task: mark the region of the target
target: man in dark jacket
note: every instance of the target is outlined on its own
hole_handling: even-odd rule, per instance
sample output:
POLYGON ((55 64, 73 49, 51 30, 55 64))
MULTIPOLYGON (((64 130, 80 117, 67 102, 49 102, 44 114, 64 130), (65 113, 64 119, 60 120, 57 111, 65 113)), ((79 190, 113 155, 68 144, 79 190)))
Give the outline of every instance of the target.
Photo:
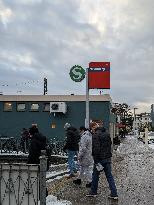
POLYGON ((66 123, 64 127, 64 128, 66 131, 66 142, 63 149, 65 151, 67 151, 68 155, 68 165, 70 172, 69 178, 70 177, 75 177, 74 173, 76 172, 76 165, 74 159, 75 155, 77 155, 77 151, 79 150, 79 144, 80 136, 78 130, 70 125, 69 123, 66 123))
POLYGON ((98 185, 100 172, 103 170, 104 170, 106 177, 107 180, 109 184, 109 186, 111 193, 108 198, 113 199, 118 199, 118 196, 116 187, 113 176, 112 177, 111 166, 111 159, 112 155, 111 150, 111 141, 110 136, 106 131, 104 127, 99 127, 97 128, 96 129, 94 135, 93 133, 92 146, 92 153, 94 160, 94 166, 92 180, 91 192, 86 196, 96 196, 97 194, 98 185))
POLYGON ((36 126, 32 126, 29 130, 29 132, 31 136, 31 142, 29 150, 28 163, 29 164, 40 164, 40 160, 39 158, 41 155, 41 150, 46 150, 46 145, 47 141, 46 137, 41 134, 36 126))
MULTIPOLYGON (((31 138, 31 142, 29 152, 28 160, 28 164, 40 164, 40 160, 39 158, 41 155, 41 150, 46 150, 47 146, 47 138, 41 134, 36 126, 35 125, 33 126, 29 129, 29 131, 31 138)), ((49 168, 49 157, 48 155, 47 166, 47 171, 49 168)), ((46 196, 48 195, 48 191, 46 187, 46 196)))

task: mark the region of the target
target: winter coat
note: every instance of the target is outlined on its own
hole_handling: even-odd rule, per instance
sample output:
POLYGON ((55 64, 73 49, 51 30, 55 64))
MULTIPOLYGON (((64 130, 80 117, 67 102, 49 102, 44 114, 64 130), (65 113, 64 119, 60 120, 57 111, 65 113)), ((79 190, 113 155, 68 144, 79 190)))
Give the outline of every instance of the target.
POLYGON ((80 136, 78 131, 77 129, 73 127, 69 127, 66 131, 66 142, 63 149, 64 151, 67 150, 74 151, 78 151, 79 147, 80 136))
POLYGON ((28 140, 30 137, 28 130, 24 130, 21 135, 21 140, 24 141, 28 140))
POLYGON ((90 132, 89 131, 85 131, 81 136, 80 142, 79 145, 79 152, 78 154, 79 162, 81 166, 88 166, 93 165, 92 149, 92 136, 90 132))
POLYGON ((40 160, 39 158, 41 155, 41 150, 46 150, 46 146, 47 142, 46 144, 47 140, 45 136, 44 136, 40 133, 36 133, 32 136, 31 141, 30 147, 29 149, 28 164, 40 164, 40 160))
POLYGON ((105 132, 104 128, 97 128, 94 134, 93 133, 92 144, 92 153, 94 160, 95 164, 96 163, 101 160, 110 158, 112 157, 111 148, 111 143, 112 145, 111 139, 109 133, 105 132))

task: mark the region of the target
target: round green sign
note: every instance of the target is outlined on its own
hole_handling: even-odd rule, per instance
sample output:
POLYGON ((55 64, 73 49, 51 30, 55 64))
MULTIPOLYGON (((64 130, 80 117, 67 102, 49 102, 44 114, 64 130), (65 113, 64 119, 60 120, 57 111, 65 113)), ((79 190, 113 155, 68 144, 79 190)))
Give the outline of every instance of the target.
POLYGON ((69 74, 72 80, 76 82, 81 82, 85 77, 85 71, 81 66, 77 65, 73 66, 70 70, 70 73, 69 74))

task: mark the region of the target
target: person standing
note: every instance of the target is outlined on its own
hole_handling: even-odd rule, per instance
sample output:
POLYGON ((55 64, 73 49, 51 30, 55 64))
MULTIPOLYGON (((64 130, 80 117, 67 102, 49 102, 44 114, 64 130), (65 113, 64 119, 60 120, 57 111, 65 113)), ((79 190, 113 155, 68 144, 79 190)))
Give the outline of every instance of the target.
MULTIPOLYGON (((40 159, 39 159, 41 155, 41 150, 46 150, 47 146, 47 138, 39 132, 38 128, 34 125, 32 125, 32 126, 29 130, 29 131, 31 138, 31 142, 29 150, 28 160, 28 164, 40 164, 40 159)), ((48 155, 47 164, 47 171, 49 168, 49 157, 48 155)), ((48 195, 48 191, 46 187, 46 196, 48 195)))
POLYGON ((92 175, 93 162, 92 151, 92 134, 83 126, 80 127, 80 132, 81 138, 79 143, 79 147, 78 160, 80 167, 80 173, 77 179, 73 181, 74 184, 79 185, 81 184, 81 179, 83 179, 85 175, 85 177, 87 181, 86 188, 91 187, 92 175))
POLYGON ((114 179, 112 174, 111 167, 111 159, 112 155, 111 150, 111 144, 112 144, 109 133, 107 133, 105 128, 103 127, 99 127, 95 129, 95 133, 93 134, 92 143, 92 153, 94 160, 94 167, 93 171, 92 180, 91 190, 89 194, 86 196, 93 197, 97 196, 98 185, 99 179, 99 175, 103 169, 105 173, 105 175, 108 182, 111 193, 107 198, 117 200, 118 198, 117 190, 114 179), (97 168, 99 167, 100 168, 101 165, 102 169, 101 171, 97 168))
POLYGON ((30 135, 31 137, 31 141, 29 151, 28 160, 28 164, 40 164, 40 160, 39 158, 41 155, 41 150, 46 150, 47 141, 46 137, 41 134, 36 126, 32 126, 29 130, 30 135))
POLYGON ((29 140, 30 136, 29 131, 25 128, 23 128, 21 134, 21 145, 23 153, 26 153, 28 151, 29 147, 29 140))
POLYGON ((71 124, 67 123, 64 126, 65 131, 66 129, 66 141, 64 146, 63 149, 66 153, 67 150, 68 156, 68 160, 69 174, 68 178, 75 177, 75 173, 77 172, 76 163, 75 165, 74 157, 77 156, 77 153, 79 149, 79 145, 80 137, 78 130, 74 127, 71 126, 71 124))

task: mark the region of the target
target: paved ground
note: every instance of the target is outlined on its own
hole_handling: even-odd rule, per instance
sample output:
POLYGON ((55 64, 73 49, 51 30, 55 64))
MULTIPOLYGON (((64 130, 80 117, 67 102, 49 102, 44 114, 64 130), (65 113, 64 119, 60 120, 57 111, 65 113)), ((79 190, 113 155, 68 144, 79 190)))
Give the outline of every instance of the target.
POLYGON ((147 148, 143 143, 139 141, 134 137, 128 136, 121 144, 117 151, 113 155, 113 173, 116 182, 119 195, 119 199, 118 202, 110 201, 107 197, 110 192, 104 175, 102 172, 100 179, 98 195, 96 198, 87 198, 86 195, 89 189, 85 188, 85 184, 77 188, 72 182, 72 180, 68 180, 64 178, 56 184, 51 183, 49 188, 49 192, 54 195, 61 199, 67 200, 72 202, 72 205, 154 205, 154 150, 147 148))

